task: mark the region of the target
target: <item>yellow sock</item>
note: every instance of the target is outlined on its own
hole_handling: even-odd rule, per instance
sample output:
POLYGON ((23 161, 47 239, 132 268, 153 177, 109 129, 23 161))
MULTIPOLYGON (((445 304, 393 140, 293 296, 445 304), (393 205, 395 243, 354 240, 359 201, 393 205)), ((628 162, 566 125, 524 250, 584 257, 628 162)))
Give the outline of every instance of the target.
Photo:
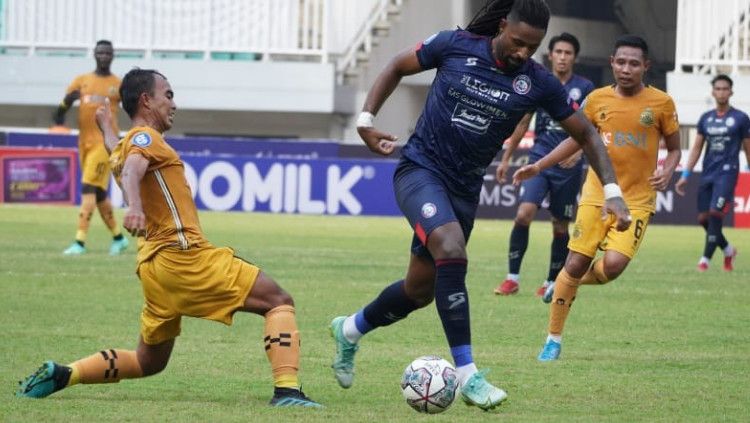
POLYGON ((101 217, 105 224, 108 228, 114 237, 115 237, 121 234, 121 230, 116 221, 114 217, 113 209, 110 201, 107 199, 96 204, 99 211, 101 217))
POLYGON ((114 383, 118 382, 122 379, 138 378, 144 376, 137 358, 136 352, 131 350, 109 349, 99 352, 70 364, 72 371, 68 387, 80 383, 84 384, 105 383, 114 383))
POLYGON ((569 275, 565 269, 562 269, 556 278, 553 298, 550 306, 549 333, 555 335, 561 335, 563 330, 564 325, 577 292, 580 280, 569 275))
POLYGON ((611 281, 607 276, 604 271, 604 266, 602 257, 599 259, 595 260, 593 264, 580 280, 581 284, 605 284, 611 281))
POLYGON ((91 217, 96 206, 96 196, 93 194, 82 194, 81 199, 81 205, 79 213, 78 225, 78 229, 76 233, 76 241, 85 242, 86 240, 90 224, 91 217))
POLYGON ((286 388, 299 388, 298 376, 300 347, 299 334, 296 323, 294 306, 284 305, 270 310, 265 316, 264 340, 267 357, 271 364, 275 387, 286 388))

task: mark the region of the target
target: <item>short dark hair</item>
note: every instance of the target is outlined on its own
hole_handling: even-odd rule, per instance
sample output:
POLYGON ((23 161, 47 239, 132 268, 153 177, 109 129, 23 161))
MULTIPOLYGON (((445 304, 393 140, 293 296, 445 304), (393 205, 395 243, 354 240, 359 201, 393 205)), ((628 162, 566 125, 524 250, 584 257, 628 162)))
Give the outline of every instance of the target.
POLYGON ((548 6, 544 0, 514 0, 513 4, 507 17, 508 21, 523 22, 538 29, 547 30, 550 17, 550 11, 548 6))
POLYGON ((733 88, 733 81, 728 75, 724 74, 718 74, 711 80, 711 84, 712 86, 718 81, 726 81, 729 85, 730 88, 733 88))
POLYGON ((97 41, 95 47, 97 47, 100 45, 105 45, 111 47, 113 47, 113 45, 111 41, 104 39, 102 39, 97 41))
POLYGON ((155 75, 159 75, 166 80, 165 76, 156 70, 150 69, 133 68, 124 76, 121 83, 119 92, 123 108, 131 119, 135 116, 138 108, 138 102, 141 94, 146 93, 150 95, 154 95, 155 75))
POLYGON ((571 44, 573 47, 575 56, 578 56, 580 49, 580 44, 577 38, 573 35, 567 32, 564 32, 559 35, 552 37, 548 45, 549 52, 552 52, 554 48, 556 43, 561 42, 565 42, 571 44))
POLYGON ((643 55, 644 59, 648 59, 649 52, 647 43, 642 37, 635 35, 629 34, 621 36, 616 40, 614 47, 613 54, 616 53, 619 48, 624 46, 637 48, 642 50, 643 55))
POLYGON ((476 34, 490 37, 495 36, 498 32, 500 21, 504 19, 523 22, 546 31, 548 24, 550 12, 545 0, 488 0, 467 26, 466 30, 476 34))

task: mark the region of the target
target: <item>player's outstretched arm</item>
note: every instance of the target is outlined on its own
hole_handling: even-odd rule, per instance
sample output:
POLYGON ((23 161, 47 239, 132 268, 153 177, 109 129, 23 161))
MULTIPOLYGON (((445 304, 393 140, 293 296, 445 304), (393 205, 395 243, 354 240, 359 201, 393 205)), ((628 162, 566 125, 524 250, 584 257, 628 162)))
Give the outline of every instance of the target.
POLYGON ((705 139, 703 135, 697 134, 690 151, 687 164, 683 170, 680 178, 675 185, 675 190, 677 194, 683 196, 686 194, 685 187, 687 185, 688 179, 700 156, 701 151, 702 151, 705 139))
POLYGON ((97 125, 103 134, 104 142, 105 147, 108 153, 111 153, 119 141, 118 134, 115 134, 113 122, 114 119, 111 113, 110 102, 108 98, 105 98, 105 104, 97 108, 95 116, 97 125))
POLYGON ((415 51, 411 48, 400 53, 390 61, 377 77, 366 98, 365 103, 357 121, 357 129, 360 136, 371 151, 383 155, 390 155, 394 150, 397 136, 379 131, 374 127, 373 119, 386 100, 399 84, 402 77, 423 71, 415 51))
POLYGON ((74 102, 80 98, 80 90, 74 90, 67 94, 58 106, 53 115, 52 119, 54 124, 60 126, 64 125, 65 121, 65 116, 67 112, 74 102))
POLYGON ((674 171, 678 165, 681 158, 681 151, 679 131, 665 137, 664 139, 667 150, 667 155, 661 168, 655 169, 653 174, 649 179, 650 184, 655 190, 662 191, 667 188, 672 178, 674 171))
POLYGON ((510 137, 508 138, 506 146, 504 150, 500 165, 497 167, 496 176, 498 182, 504 182, 510 164, 510 160, 514 152, 522 140, 529 127, 533 113, 527 113, 519 122, 510 137))
POLYGON ((126 158, 121 175, 121 185, 128 207, 123 219, 123 225, 130 234, 134 236, 145 236, 146 222, 140 195, 140 184, 146 172, 149 163, 147 159, 139 154, 131 154, 126 158))
POLYGON ((597 175, 604 188, 605 200, 605 210, 613 213, 617 219, 616 230, 623 231, 629 227, 632 219, 627 206, 624 201, 620 187, 618 186, 614 170, 601 137, 594 127, 579 111, 559 122, 566 131, 581 147, 590 165, 597 175))

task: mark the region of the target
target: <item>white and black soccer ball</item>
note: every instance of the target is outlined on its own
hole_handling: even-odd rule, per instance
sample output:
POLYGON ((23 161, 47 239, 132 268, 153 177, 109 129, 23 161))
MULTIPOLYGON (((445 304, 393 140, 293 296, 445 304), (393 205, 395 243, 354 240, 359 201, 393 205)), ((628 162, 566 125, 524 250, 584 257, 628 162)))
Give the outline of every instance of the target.
POLYGON ((423 356, 416 359, 405 368, 401 382, 402 393, 408 405, 418 412, 433 414, 440 413, 448 409, 454 400, 458 384, 457 372, 451 363, 437 356, 423 356))

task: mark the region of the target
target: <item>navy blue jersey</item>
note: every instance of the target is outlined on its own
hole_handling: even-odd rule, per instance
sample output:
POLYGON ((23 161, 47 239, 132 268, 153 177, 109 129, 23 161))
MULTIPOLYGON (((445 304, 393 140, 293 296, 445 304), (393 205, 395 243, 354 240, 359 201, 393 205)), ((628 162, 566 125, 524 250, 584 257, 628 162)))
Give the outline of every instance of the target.
POLYGON ((574 113, 566 92, 558 80, 539 64, 530 59, 516 71, 504 72, 502 64, 495 61, 491 51, 491 38, 477 35, 461 30, 441 32, 430 37, 417 47, 416 55, 423 69, 437 68, 437 72, 414 132, 401 152, 405 158, 436 173, 455 192, 478 197, 486 169, 522 117, 529 112, 543 106, 554 120, 564 120, 574 113))
POLYGON ((715 109, 702 114, 697 127, 698 133, 705 138, 706 148, 702 164, 702 178, 710 178, 721 173, 737 173, 739 169, 739 153, 744 139, 750 137, 750 120, 746 113, 731 107, 725 114, 719 115, 715 109))
MULTIPOLYGON (((559 143, 568 137, 568 135, 559 124, 543 108, 539 108, 536 112, 534 144, 529 155, 532 162, 534 162, 546 155, 559 145, 559 143)), ((595 88, 592 82, 585 78, 575 75, 573 75, 563 86, 568 94, 568 98, 575 108, 582 103, 584 98, 595 88)), ((555 173, 565 174, 579 172, 581 169, 583 161, 581 160, 578 165, 571 168, 565 169, 557 165, 549 169, 555 173)))

